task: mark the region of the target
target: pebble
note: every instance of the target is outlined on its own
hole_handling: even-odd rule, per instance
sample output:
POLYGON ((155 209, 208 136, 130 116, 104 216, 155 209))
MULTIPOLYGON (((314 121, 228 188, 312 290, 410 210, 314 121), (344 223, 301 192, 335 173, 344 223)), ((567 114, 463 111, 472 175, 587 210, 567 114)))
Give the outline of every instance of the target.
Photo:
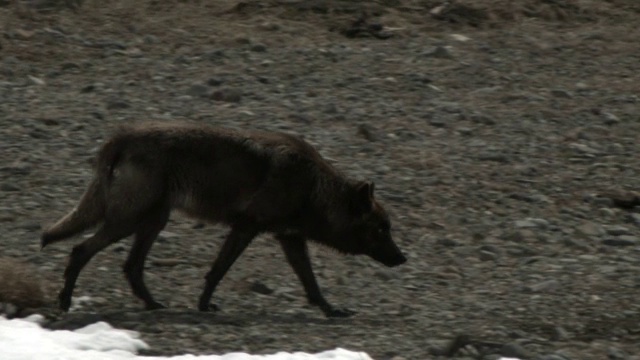
POLYGON ((639 244, 640 242, 638 237, 629 235, 624 235, 619 237, 603 239, 602 242, 604 245, 613 246, 633 246, 639 244))
POLYGON ((557 341, 566 341, 570 339, 570 335, 569 334, 564 327, 560 326, 556 326, 553 330, 552 340, 557 341))
POLYGON ((454 57, 450 50, 446 47, 442 46, 438 46, 433 48, 432 48, 422 53, 423 58, 424 57, 430 57, 444 59, 453 59, 454 57))
POLYGON ((607 234, 615 236, 624 235, 629 235, 631 234, 630 230, 626 227, 621 225, 605 225, 604 228, 607 234))
POLYGON ((479 252, 479 259, 482 261, 496 261, 498 258, 497 254, 492 252, 482 250, 482 251, 479 252))
POLYGON ((547 220, 539 218, 526 218, 528 219, 518 220, 514 224, 516 228, 522 229, 527 228, 537 228, 544 229, 548 227, 549 226, 549 222, 547 220))
POLYGON ((274 291, 274 290, 268 287, 268 286, 261 282, 257 281, 256 281, 251 284, 250 289, 253 292, 258 293, 264 295, 269 295, 275 292, 274 291))
POLYGON ((573 98, 573 96, 569 91, 562 89, 553 89, 550 94, 557 98, 563 98, 568 99, 573 98))
POLYGON ((261 52, 259 53, 265 52, 267 51, 267 47, 265 45, 261 44, 255 44, 250 47, 251 51, 256 52, 261 52))
POLYGON ((459 242, 453 239, 449 238, 439 238, 436 240, 436 244, 446 247, 455 247, 460 245, 459 242))
POLYGON ((525 291, 529 293, 542 293, 553 292, 561 287, 560 283, 554 279, 543 281, 535 284, 529 285, 525 287, 525 291))
POLYGON ((242 97, 242 93, 240 91, 232 89, 220 89, 222 90, 217 90, 213 92, 210 96, 211 99, 217 101, 236 103, 241 101, 242 97))
POLYGON ((488 115, 475 113, 470 116, 470 120, 475 123, 486 125, 496 125, 498 121, 494 118, 488 115))
POLYGON ((210 96, 209 91, 210 93, 210 90, 208 86, 200 84, 195 84, 191 86, 187 90, 186 94, 190 96, 197 97, 205 97, 210 96))
POLYGON ((21 189, 19 186, 14 183, 8 182, 6 182, 1 184, 0 187, 0 191, 5 191, 9 192, 20 191, 21 189))
POLYGON ((500 352, 502 356, 507 357, 511 357, 523 359, 528 359, 532 357, 531 352, 521 345, 515 342, 511 342, 503 345, 500 352))
POLYGON ((114 99, 107 101, 106 106, 107 110, 118 110, 127 109, 131 107, 131 106, 127 101, 119 99, 114 99))
POLYGON ((619 123, 620 123, 620 119, 614 114, 609 112, 603 112, 602 115, 604 124, 609 125, 615 125, 619 123))
POLYGON ((607 349, 607 352, 608 360, 626 360, 628 359, 628 355, 623 351, 619 349, 612 347, 611 347, 607 349))
POLYGON ((599 224, 592 222, 587 221, 583 223, 575 228, 576 234, 588 237, 596 237, 604 235, 605 231, 603 227, 599 224))
POLYGON ((151 264, 155 266, 164 267, 173 267, 179 265, 183 263, 183 260, 176 258, 157 258, 151 260, 151 264))

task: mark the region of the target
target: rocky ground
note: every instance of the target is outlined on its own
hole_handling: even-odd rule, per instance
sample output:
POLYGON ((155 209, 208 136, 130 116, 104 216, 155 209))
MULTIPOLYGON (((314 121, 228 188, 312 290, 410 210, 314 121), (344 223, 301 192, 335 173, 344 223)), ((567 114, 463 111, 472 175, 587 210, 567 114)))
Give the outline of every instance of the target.
POLYGON ((499 354, 539 360, 640 359, 640 201, 632 192, 639 189, 640 84, 639 3, 635 0, 595 1, 459 1, 450 6, 438 1, 183 1, 87 1, 77 11, 37 9, 25 1, 0 2, 0 255, 34 266, 33 277, 44 281, 50 301, 37 312, 48 314, 51 328, 73 328, 102 318, 120 327, 138 330, 152 348, 148 354, 301 351, 314 352, 337 347, 366 351, 375 359, 495 359, 499 354), (119 272, 130 243, 126 240, 99 254, 82 272, 75 294, 82 304, 72 314, 56 314, 54 299, 73 240, 39 251, 40 230, 73 207, 91 176, 90 162, 97 147, 114 126, 143 119, 185 119, 230 127, 281 130, 302 135, 350 176, 374 180, 380 197, 392 215, 395 238, 410 260, 405 265, 389 270, 367 258, 348 258, 315 246, 312 251, 317 276, 330 302, 359 312, 352 319, 332 320, 305 304, 303 292, 275 242, 267 237, 258 239, 235 264, 213 297, 222 310, 214 315, 195 311, 202 282, 226 229, 175 216, 151 252, 145 277, 151 290, 170 309, 144 313, 119 272))

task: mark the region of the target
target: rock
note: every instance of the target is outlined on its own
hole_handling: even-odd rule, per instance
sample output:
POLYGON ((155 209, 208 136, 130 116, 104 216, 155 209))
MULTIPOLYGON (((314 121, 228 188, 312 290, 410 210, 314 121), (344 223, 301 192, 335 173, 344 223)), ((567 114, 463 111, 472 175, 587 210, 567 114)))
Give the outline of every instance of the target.
POLYGON ((130 108, 130 104, 127 101, 119 99, 112 99, 107 101, 106 108, 109 110, 119 110, 126 109, 130 108))
POLYGON ((476 123, 482 124, 485 125, 495 125, 497 122, 494 118, 484 114, 479 114, 475 113, 477 114, 473 114, 470 116, 470 120, 476 123))
POLYGON ((423 58, 424 57, 430 57, 444 59, 453 59, 454 57, 451 52, 447 47, 443 46, 438 46, 433 48, 432 48, 422 53, 423 58))
POLYGON ((158 37, 154 35, 153 35, 148 34, 143 37, 143 42, 146 44, 151 45, 160 43, 160 41, 158 37))
POLYGON ((218 49, 209 52, 205 54, 205 58, 212 62, 216 63, 220 63, 223 62, 226 57, 225 51, 218 49))
POLYGON ((627 228, 623 226, 619 225, 608 225, 610 226, 604 225, 606 226, 603 226, 606 233, 610 235, 616 236, 623 235, 629 235, 631 231, 627 228))
POLYGON ((516 228, 522 229, 531 228, 536 228, 545 229, 549 226, 549 222, 547 220, 538 218, 527 218, 523 220, 517 220, 514 224, 516 228))
POLYGON ((68 61, 66 62, 65 62, 60 65, 60 69, 64 71, 78 69, 82 68, 81 67, 80 65, 74 62, 68 61))
POLYGON ((268 31, 277 31, 281 29, 281 27, 279 24, 270 22, 264 22, 259 25, 258 24, 258 28, 261 30, 268 31))
POLYGON ((560 283, 554 279, 543 281, 535 284, 526 286, 525 288, 525 292, 532 293, 543 293, 552 292, 560 288, 560 283))
POLYGON ((190 86, 188 90, 186 92, 187 95, 195 97, 207 97, 211 94, 209 94, 210 88, 205 85, 199 84, 195 84, 191 86, 190 86))
POLYGON ((608 208, 602 208, 598 209, 598 212, 600 216, 605 217, 615 217, 616 215, 616 211, 613 209, 606 207, 608 208))
POLYGON ((519 257, 525 257, 534 256, 538 255, 538 251, 530 247, 525 246, 521 245, 515 245, 517 246, 512 246, 508 248, 507 252, 510 256, 519 257))
POLYGON ((39 86, 43 86, 46 85, 46 82, 43 80, 37 77, 30 75, 28 75, 29 80, 34 84, 39 86))
POLYGON ((572 143, 568 146, 572 149, 573 149, 582 154, 595 156, 593 155, 600 155, 602 152, 587 145, 579 143, 572 143))
POLYGON ((214 77, 207 79, 207 85, 212 86, 218 86, 222 85, 224 81, 222 79, 214 77))
POLYGON ((242 94, 240 91, 232 89, 223 89, 221 90, 217 90, 212 93, 210 97, 212 100, 226 102, 236 103, 240 102, 242 98, 242 94))
POLYGON ((570 238, 565 238, 563 242, 565 244, 564 245, 586 251, 586 250, 590 250, 592 246, 588 243, 585 241, 581 239, 572 238, 568 237, 570 238))
POLYGON ((614 246, 633 246, 639 244, 640 244, 640 240, 638 237, 630 235, 624 235, 617 237, 613 238, 609 238, 602 240, 603 245, 614 246))
POLYGON ((569 358, 561 355, 559 354, 548 354, 546 355, 542 355, 538 357, 535 358, 535 360, 573 360, 569 358))
POLYGON ((534 231, 532 227, 527 227, 511 232, 506 233, 503 239, 507 239, 510 241, 518 243, 538 238, 538 232, 534 231))
POLYGON ((532 353, 518 343, 512 342, 503 345, 500 351, 501 355, 505 357, 511 357, 523 359, 528 359, 532 357, 532 353))
POLYGON ((557 326, 553 329, 552 340, 557 341, 566 341, 570 339, 570 336, 568 332, 561 326, 557 326))
POLYGON ((13 318, 14 317, 18 314, 19 310, 19 308, 15 305, 11 303, 0 303, 0 315, 4 315, 9 319, 13 318))
POLYGON ((25 162, 15 162, 7 166, 0 167, 0 173, 3 173, 11 175, 26 175, 30 174, 32 170, 32 166, 29 164, 25 162))
POLYGON ((254 292, 264 295, 269 295, 271 294, 275 291, 261 282, 257 281, 256 281, 251 284, 250 289, 253 293, 254 292))
POLYGON ((499 152, 488 151, 482 153, 477 156, 477 159, 481 161, 489 161, 506 164, 511 162, 511 158, 507 155, 503 153, 499 152))
POLYGON ((156 259, 152 259, 151 262, 152 265, 162 267, 173 267, 178 265, 182 263, 182 260, 177 258, 160 258, 156 259))
POLYGON ((0 185, 0 191, 4 191, 11 192, 20 191, 21 189, 19 186, 12 182, 5 182, 0 185))
POLYGON ((587 237, 596 237, 604 235, 605 231, 601 225, 593 222, 588 221, 583 223, 575 228, 576 234, 581 235, 587 237))
POLYGON ((562 89, 554 89, 550 91, 551 95, 557 98, 563 98, 568 99, 573 98, 573 96, 569 91, 562 89))
POLYGON ((439 238, 436 240, 436 244, 439 245, 446 247, 454 247, 459 246, 459 244, 456 240, 449 238, 439 238))
POLYGON ((609 360, 628 360, 629 358, 627 354, 623 351, 619 349, 612 347, 611 347, 607 349, 607 356, 609 360))
POLYGON ((609 125, 614 125, 620 123, 620 119, 615 115, 613 113, 607 112, 603 112, 602 115, 604 124, 609 125))
POLYGON ((496 261, 498 258, 497 254, 496 254, 492 252, 481 250, 479 253, 479 259, 482 261, 496 261))
POLYGON ((82 93, 89 93, 93 92, 96 88, 95 84, 90 84, 81 88, 80 91, 82 93))
POLYGON ((467 136, 472 136, 474 133, 474 129, 469 127, 461 127, 457 129, 457 131, 460 135, 467 136))
POLYGON ((29 231, 38 231, 42 230, 41 224, 39 222, 31 221, 27 220, 29 221, 25 221, 20 224, 20 228, 29 231))
POLYGON ((430 118, 429 123, 430 125, 436 127, 445 127, 447 123, 447 122, 442 119, 443 118, 436 117, 431 119, 430 118))
POLYGON ((369 141, 377 141, 379 137, 378 136, 374 128, 371 126, 367 124, 359 124, 358 127, 357 134, 369 141))
POLYGON ((267 51, 267 47, 265 45, 261 44, 255 44, 251 46, 250 50, 254 52, 261 52, 259 53, 265 52, 267 51))

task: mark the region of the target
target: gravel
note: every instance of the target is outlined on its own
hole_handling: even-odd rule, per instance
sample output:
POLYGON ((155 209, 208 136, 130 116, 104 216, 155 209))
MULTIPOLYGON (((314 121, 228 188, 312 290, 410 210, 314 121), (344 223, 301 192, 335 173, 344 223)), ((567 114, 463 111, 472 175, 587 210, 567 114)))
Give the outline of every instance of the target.
POLYGON ((638 26, 631 10, 639 7, 631 0, 594 8, 574 9, 574 2, 547 2, 541 9, 562 11, 566 15, 509 20, 496 26, 473 26, 493 18, 475 16, 466 23, 464 12, 438 9, 438 20, 429 16, 429 2, 409 2, 385 12, 381 2, 372 2, 372 11, 382 11, 377 22, 388 27, 391 37, 360 36, 349 39, 333 29, 356 16, 346 10, 319 14, 290 2, 230 3, 86 2, 79 12, 21 13, 17 7, 0 7, 0 54, 0 254, 29 263, 46 284, 51 304, 34 310, 48 315, 50 328, 73 328, 99 320, 139 331, 151 347, 147 354, 302 351, 315 352, 338 346, 367 352, 375 359, 444 359, 448 354, 463 359, 495 359, 499 355, 533 359, 640 359, 640 208, 620 208, 609 193, 637 191, 640 172, 639 143, 638 26), (91 161, 101 142, 116 125, 146 119, 185 119, 226 127, 278 130, 302 135, 339 168, 356 178, 371 179, 392 217, 394 237, 410 259, 405 265, 389 270, 367 258, 345 257, 315 245, 310 251, 318 280, 330 302, 359 312, 351 319, 325 319, 319 310, 306 305, 302 289, 275 242, 267 236, 257 239, 230 270, 213 297, 221 311, 206 315, 195 310, 204 277, 227 229, 174 215, 152 251, 145 270, 149 289, 170 309, 146 312, 131 293, 120 270, 131 242, 126 240, 98 254, 81 275, 74 295, 85 298, 71 314, 57 313, 54 294, 61 288, 66 255, 79 238, 39 251, 41 225, 50 224, 74 206, 91 176, 91 161))

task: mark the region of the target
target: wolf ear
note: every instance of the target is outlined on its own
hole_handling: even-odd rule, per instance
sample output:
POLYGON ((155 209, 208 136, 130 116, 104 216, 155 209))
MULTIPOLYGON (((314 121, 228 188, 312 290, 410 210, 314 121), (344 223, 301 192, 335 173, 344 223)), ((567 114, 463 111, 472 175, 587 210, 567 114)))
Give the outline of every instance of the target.
POLYGON ((356 195, 354 200, 356 209, 362 211, 367 212, 371 210, 373 206, 373 201, 374 183, 370 182, 363 182, 356 183, 355 190, 356 195))

